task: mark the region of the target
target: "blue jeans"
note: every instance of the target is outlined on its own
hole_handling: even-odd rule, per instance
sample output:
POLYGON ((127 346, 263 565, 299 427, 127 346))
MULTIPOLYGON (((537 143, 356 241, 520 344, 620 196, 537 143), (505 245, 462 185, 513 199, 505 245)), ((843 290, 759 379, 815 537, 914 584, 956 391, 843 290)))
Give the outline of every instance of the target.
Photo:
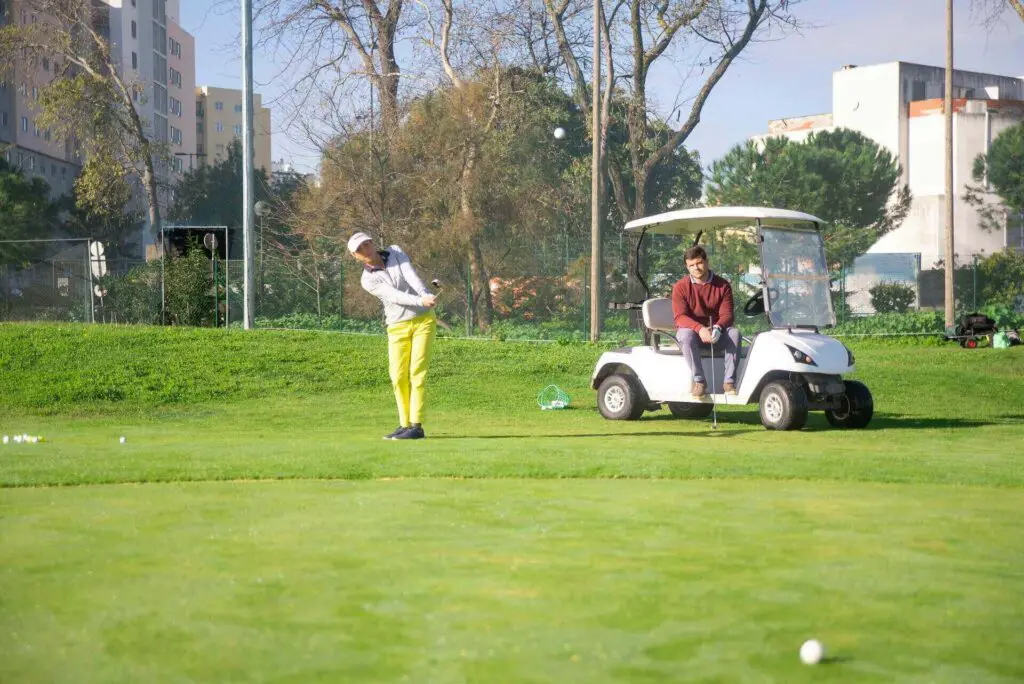
MULTIPOLYGON (((681 327, 677 332, 676 340, 691 371, 694 382, 707 383, 700 354, 701 347, 711 346, 701 341, 698 333, 691 329, 681 327)), ((724 330, 718 342, 714 344, 714 350, 721 352, 724 359, 724 373, 723 382, 730 382, 735 383, 735 377, 738 357, 741 344, 741 335, 739 329, 735 327, 730 327, 724 330)))

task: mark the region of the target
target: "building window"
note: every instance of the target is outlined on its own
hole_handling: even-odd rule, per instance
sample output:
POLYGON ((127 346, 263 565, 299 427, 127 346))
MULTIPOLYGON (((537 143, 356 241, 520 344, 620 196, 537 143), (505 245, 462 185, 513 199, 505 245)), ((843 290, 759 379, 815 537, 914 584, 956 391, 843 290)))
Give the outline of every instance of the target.
POLYGON ((240 125, 236 125, 233 127, 234 133, 237 137, 242 135, 242 126, 240 125))
POLYGON ((20 85, 19 90, 19 94, 24 97, 27 93, 27 86, 25 82, 24 82, 20 85))
POLYGON ((23 132, 27 132, 28 130, 28 118, 23 116, 21 118, 21 131, 23 132))
POLYGON ((137 37, 137 24, 135 20, 131 20, 131 37, 134 39, 138 38, 137 37))
POLYGON ((51 137, 51 133, 49 129, 45 129, 43 136, 45 141, 50 141, 51 137))
POLYGON ((217 133, 223 133, 224 131, 224 127, 222 122, 218 121, 217 123, 216 121, 215 129, 217 133))
POLYGON ((182 145, 182 131, 178 129, 171 125, 170 130, 170 137, 172 142, 178 145, 182 145))
POLYGON ((918 81, 914 80, 912 86, 911 101, 918 101, 926 99, 926 83, 922 81, 918 81))
POLYGON ((223 102, 215 102, 215 110, 218 111, 223 111, 223 102))
POLYGON ((56 165, 51 163, 51 176, 55 178, 57 174, 57 170, 56 165))
POLYGON ((204 126, 202 122, 198 122, 196 125, 196 130, 198 135, 202 135, 204 131, 204 126))
POLYGON ((172 67, 169 69, 170 75, 169 81, 180 88, 182 84, 182 74, 178 71, 172 67))
POLYGON ((137 70, 138 68, 138 58, 137 53, 133 52, 132 53, 132 66, 133 70, 137 70))
POLYGON ((0 112, 0 127, 6 128, 8 125, 8 112, 0 112))
POLYGON ((37 87, 33 87, 32 90, 32 96, 33 100, 38 100, 39 98, 39 91, 37 87))
POLYGON ((234 107, 235 112, 237 113, 241 113, 242 111, 242 105, 240 104, 236 104, 234 107))
POLYGON ((41 135, 41 130, 38 125, 39 124, 33 123, 33 133, 34 137, 40 137, 41 135))

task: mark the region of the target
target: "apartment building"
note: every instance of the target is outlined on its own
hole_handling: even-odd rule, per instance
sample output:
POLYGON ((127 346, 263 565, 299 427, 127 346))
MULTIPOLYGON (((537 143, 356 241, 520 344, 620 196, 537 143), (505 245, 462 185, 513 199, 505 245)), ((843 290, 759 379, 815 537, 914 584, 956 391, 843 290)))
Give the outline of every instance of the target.
MULTIPOLYGON (((242 90, 204 86, 195 89, 197 152, 205 162, 214 163, 226 158, 228 146, 234 138, 242 139, 242 90)), ((254 166, 258 169, 264 169, 268 175, 272 172, 271 151, 271 110, 262 106, 262 97, 254 93, 254 166)))

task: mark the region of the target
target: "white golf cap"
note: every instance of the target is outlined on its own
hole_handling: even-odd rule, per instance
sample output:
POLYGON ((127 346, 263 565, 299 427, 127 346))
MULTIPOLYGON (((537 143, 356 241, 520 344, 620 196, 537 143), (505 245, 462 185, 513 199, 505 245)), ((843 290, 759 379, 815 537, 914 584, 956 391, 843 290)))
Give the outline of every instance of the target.
POLYGON ((355 253, 360 246, 364 243, 372 240, 371 236, 363 232, 357 232, 350 237, 348 241, 348 249, 351 253, 355 253))

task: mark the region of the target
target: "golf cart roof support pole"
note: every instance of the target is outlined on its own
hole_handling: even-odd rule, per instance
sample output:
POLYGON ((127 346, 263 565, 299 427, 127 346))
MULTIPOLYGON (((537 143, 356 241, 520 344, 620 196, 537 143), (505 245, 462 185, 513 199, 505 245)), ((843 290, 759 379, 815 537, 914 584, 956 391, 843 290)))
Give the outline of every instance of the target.
POLYGON ((647 231, 647 227, 644 227, 641 232, 635 251, 634 274, 645 290, 645 299, 650 299, 650 290, 648 284, 642 276, 640 268, 640 261, 641 247, 647 231))

